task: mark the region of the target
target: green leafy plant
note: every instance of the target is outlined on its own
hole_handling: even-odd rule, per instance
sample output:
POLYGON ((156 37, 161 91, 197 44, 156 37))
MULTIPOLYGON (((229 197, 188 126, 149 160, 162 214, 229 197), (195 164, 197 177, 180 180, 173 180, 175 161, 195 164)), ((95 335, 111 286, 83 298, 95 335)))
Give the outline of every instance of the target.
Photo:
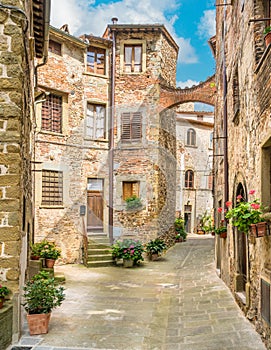
POLYGON ((167 249, 167 246, 163 240, 159 238, 156 238, 156 239, 149 241, 146 245, 146 251, 148 255, 155 254, 159 254, 163 252, 163 251, 167 249))
POLYGON ((48 272, 43 271, 37 274, 29 281, 26 284, 23 288, 24 292, 23 299, 24 297, 24 301, 22 304, 27 312, 30 314, 38 314, 49 313, 55 308, 61 305, 65 297, 64 291, 64 287, 58 286, 54 278, 50 277, 48 272))
MULTIPOLYGON (((227 209, 225 217, 232 220, 232 224, 237 227, 239 231, 243 232, 248 233, 251 224, 256 224, 260 222, 263 222, 261 205, 258 199, 254 199, 253 201, 248 202, 244 201, 240 194, 237 198, 237 206, 230 208, 232 205, 232 203, 227 201, 226 206, 231 209, 227 209)), ((252 189, 248 194, 253 194, 256 192, 252 189)))
POLYGON ((140 198, 135 195, 132 196, 127 198, 126 197, 125 203, 126 201, 126 209, 129 210, 133 210, 138 209, 142 207, 142 203, 140 198))
POLYGON ((114 259, 131 259, 136 263, 142 260, 143 261, 144 259, 142 255, 144 251, 144 247, 142 243, 140 241, 136 240, 129 239, 125 239, 122 241, 117 241, 112 247, 112 255, 114 259))
POLYGON ((45 243, 42 248, 40 252, 40 257, 47 259, 54 259, 54 260, 58 259, 61 255, 61 250, 60 248, 56 246, 54 242, 43 241, 43 243, 45 243))
POLYGON ((46 240, 42 240, 44 241, 38 242, 31 244, 30 248, 31 250, 31 256, 41 257, 40 256, 41 252, 44 247, 48 242, 46 240))
POLYGON ((224 220, 221 220, 220 225, 214 229, 215 234, 220 235, 222 233, 227 232, 227 228, 224 224, 224 220))
POLYGON ((271 26, 269 26, 265 28, 263 34, 265 34, 265 35, 271 32, 271 26))
POLYGON ((174 224, 176 234, 175 239, 177 240, 181 237, 184 239, 182 240, 186 240, 187 234, 184 227, 184 219, 181 217, 177 218, 176 217, 174 224))
POLYGON ((202 217, 200 221, 200 226, 202 230, 206 233, 208 233, 212 231, 213 229, 213 222, 212 217, 206 210, 202 217))
POLYGON ((3 299, 11 293, 11 290, 5 286, 0 285, 0 298, 3 299))

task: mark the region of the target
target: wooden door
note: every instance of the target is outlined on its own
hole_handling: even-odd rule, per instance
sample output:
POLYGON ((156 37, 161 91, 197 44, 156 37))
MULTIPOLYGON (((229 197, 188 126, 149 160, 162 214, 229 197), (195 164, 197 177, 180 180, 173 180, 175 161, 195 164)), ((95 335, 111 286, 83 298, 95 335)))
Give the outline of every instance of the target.
POLYGON ((101 192, 88 191, 87 198, 87 230, 90 231, 103 231, 103 197, 101 192))

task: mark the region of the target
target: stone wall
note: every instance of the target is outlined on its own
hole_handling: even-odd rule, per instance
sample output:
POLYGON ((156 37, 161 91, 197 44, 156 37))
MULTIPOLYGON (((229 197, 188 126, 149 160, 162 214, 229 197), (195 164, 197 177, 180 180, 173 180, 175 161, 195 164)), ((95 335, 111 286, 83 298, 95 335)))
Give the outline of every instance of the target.
MULTIPOLYGON (((223 206, 225 200, 230 199, 235 205, 238 186, 242 185, 244 191, 243 196, 248 200, 253 200, 255 196, 249 195, 249 190, 254 189, 257 196, 265 206, 270 206, 270 141, 271 137, 269 116, 271 112, 270 103, 271 94, 270 89, 270 48, 265 48, 263 42, 263 29, 265 24, 261 22, 250 24, 245 31, 244 26, 252 18, 264 18, 262 1, 247 1, 242 9, 237 3, 227 8, 225 25, 228 30, 226 36, 226 52, 225 59, 228 90, 227 100, 229 180, 229 198, 224 195, 224 164, 223 159, 215 159, 216 189, 215 187, 216 207, 221 200, 223 206)), ((252 239, 229 225, 227 241, 223 240, 217 241, 217 264, 221 269, 221 276, 231 289, 235 296, 237 301, 249 319, 255 323, 257 329, 262 336, 269 350, 271 344, 271 334, 270 325, 265 322, 261 314, 261 278, 270 283, 270 270, 271 260, 270 251, 271 237, 252 239), (242 286, 243 274, 246 274, 246 284, 242 286)), ((218 95, 216 115, 215 137, 219 137, 214 153, 223 152, 223 111, 223 70, 221 64, 224 59, 221 26, 223 15, 223 9, 217 9, 217 87, 218 95)))
POLYGON ((0 349, 4 350, 8 348, 12 341, 13 318, 13 310, 11 302, 6 301, 3 308, 1 309, 0 310, 0 325, 1 323, 0 332, 0 349))

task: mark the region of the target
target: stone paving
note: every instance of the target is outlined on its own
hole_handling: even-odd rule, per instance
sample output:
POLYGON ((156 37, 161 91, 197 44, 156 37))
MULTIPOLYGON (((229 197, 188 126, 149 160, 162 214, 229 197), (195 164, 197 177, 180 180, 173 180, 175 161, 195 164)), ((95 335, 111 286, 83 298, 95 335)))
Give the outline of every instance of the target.
POLYGON ((186 242, 177 244, 167 252, 166 256, 155 262, 145 261, 140 267, 125 269, 121 267, 111 267, 90 269, 77 265, 58 266, 56 270, 64 272, 66 279, 66 299, 60 308, 53 311, 48 334, 40 336, 29 336, 27 329, 17 346, 28 346, 34 350, 62 350, 66 349, 79 350, 85 349, 152 350, 214 350, 231 349, 246 350, 250 349, 257 350, 266 349, 253 327, 240 311, 228 289, 216 274, 214 263, 214 237, 198 236, 191 235, 186 242))

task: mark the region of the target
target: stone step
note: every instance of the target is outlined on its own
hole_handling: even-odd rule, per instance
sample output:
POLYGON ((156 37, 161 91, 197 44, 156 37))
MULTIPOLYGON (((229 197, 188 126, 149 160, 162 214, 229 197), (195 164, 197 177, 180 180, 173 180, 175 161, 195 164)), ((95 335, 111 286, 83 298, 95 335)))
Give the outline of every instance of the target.
POLYGON ((107 261, 112 260, 112 255, 110 254, 103 254, 101 255, 88 255, 88 257, 87 262, 94 261, 98 262, 103 261, 107 261))
POLYGON ((112 255, 112 253, 110 249, 107 249, 98 247, 94 248, 90 247, 88 249, 88 255, 112 255))
POLYGON ((116 263, 113 262, 113 260, 106 260, 102 261, 95 261, 87 262, 87 265, 86 266, 90 268, 95 267, 105 267, 112 266, 116 263))

